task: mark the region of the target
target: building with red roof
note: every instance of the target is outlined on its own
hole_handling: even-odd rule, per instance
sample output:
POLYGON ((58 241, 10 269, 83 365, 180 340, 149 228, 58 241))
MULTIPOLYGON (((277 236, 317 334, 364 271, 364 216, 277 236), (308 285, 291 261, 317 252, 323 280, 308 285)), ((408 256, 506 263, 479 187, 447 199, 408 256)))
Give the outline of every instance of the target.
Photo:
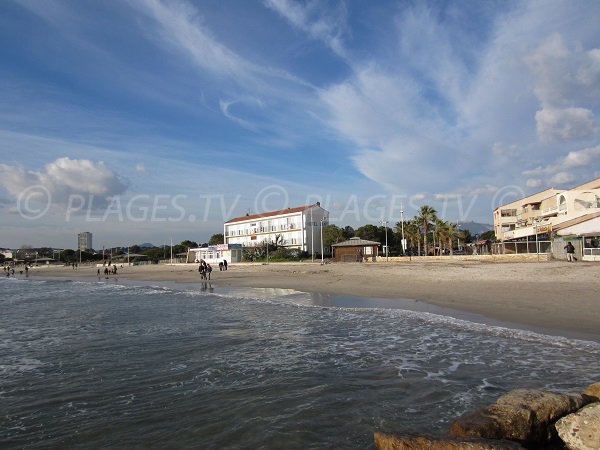
POLYGON ((240 244, 244 247, 249 247, 263 245, 268 242, 289 248, 293 248, 313 254, 321 254, 321 227, 329 225, 329 213, 318 203, 255 214, 249 214, 228 220, 224 225, 224 234, 225 244, 240 244))

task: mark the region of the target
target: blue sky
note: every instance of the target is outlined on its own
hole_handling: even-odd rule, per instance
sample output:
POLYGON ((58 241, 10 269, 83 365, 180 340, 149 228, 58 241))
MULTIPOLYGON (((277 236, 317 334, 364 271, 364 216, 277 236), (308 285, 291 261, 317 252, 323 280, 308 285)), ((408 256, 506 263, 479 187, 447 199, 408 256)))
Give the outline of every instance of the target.
POLYGON ((1 247, 18 247, 24 244, 74 247, 77 231, 93 231, 95 247, 188 239, 205 241, 233 216, 320 201, 338 226, 400 220, 400 203, 407 218, 422 204, 430 204, 447 220, 492 222, 492 208, 517 197, 549 187, 568 187, 600 175, 600 3, 593 1, 294 1, 290 0, 234 1, 184 0, 70 1, 6 0, 0 3, 0 186, 1 247))

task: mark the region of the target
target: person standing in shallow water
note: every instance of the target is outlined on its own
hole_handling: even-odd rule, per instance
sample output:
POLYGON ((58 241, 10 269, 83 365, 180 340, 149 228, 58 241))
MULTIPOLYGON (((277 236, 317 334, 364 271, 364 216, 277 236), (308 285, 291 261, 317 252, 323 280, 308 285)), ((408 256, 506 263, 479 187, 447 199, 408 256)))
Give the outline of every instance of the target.
POLYGON ((567 261, 569 262, 573 262, 577 260, 574 255, 575 253, 575 248, 570 241, 569 241, 565 247, 563 248, 566 250, 567 256, 567 261))

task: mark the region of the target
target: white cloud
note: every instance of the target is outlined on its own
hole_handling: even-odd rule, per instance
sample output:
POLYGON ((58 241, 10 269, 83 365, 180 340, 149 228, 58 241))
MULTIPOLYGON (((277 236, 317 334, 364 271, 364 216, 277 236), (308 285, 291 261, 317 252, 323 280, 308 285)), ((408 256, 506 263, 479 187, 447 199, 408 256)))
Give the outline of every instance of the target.
POLYGON ((335 10, 329 11, 320 8, 323 4, 318 2, 314 2, 306 4, 297 3, 290 0, 264 0, 264 4, 275 11, 294 26, 308 34, 311 38, 322 41, 334 52, 339 56, 346 58, 346 52, 343 45, 343 41, 342 37, 345 29, 345 21, 346 13, 344 4, 340 2, 335 10))
POLYGON ((562 109, 550 109, 546 108, 536 112, 535 116, 538 134, 542 142, 548 143, 556 141, 565 141, 583 139, 591 137, 597 132, 597 127, 594 120, 594 115, 592 111, 588 109, 571 107, 562 109))
POLYGON ((559 172, 550 178, 549 181, 551 185, 556 184, 562 184, 571 183, 575 178, 573 175, 567 172, 559 172))
POLYGON ((526 182, 526 186, 530 188, 535 188, 539 187, 542 183, 542 180, 538 178, 528 178, 526 182))
POLYGON ((116 173, 110 169, 102 162, 95 162, 84 159, 71 159, 67 157, 62 157, 46 165, 43 171, 26 170, 22 167, 0 164, 0 182, 5 189, 18 200, 25 193, 33 192, 32 188, 44 190, 49 199, 43 198, 44 202, 49 200, 52 204, 66 206, 72 196, 79 196, 86 201, 86 208, 89 201, 93 202, 88 206, 94 208, 104 206, 110 197, 121 194, 127 190, 127 183, 116 173))
POLYGON ((201 15, 195 7, 185 1, 173 0, 166 1, 160 0, 151 0, 135 1, 131 0, 131 4, 156 21, 159 29, 153 30, 152 37, 157 33, 162 38, 157 42, 161 45, 166 44, 187 56, 200 69, 236 82, 240 86, 247 89, 251 87, 265 89, 273 89, 275 80, 293 85, 313 88, 309 84, 285 71, 263 66, 245 58, 219 41, 205 24, 201 15))
POLYGON ((600 159, 600 146, 597 146, 569 152, 564 156, 559 158, 550 164, 523 171, 522 175, 532 178, 526 184, 531 187, 536 187, 542 184, 542 177, 548 185, 570 183, 577 179, 584 181, 581 176, 582 170, 585 178, 595 176, 594 173, 587 174, 587 169, 591 166, 596 164, 600 159))
POLYGON ((137 163, 135 167, 135 171, 139 173, 145 173, 146 171, 146 169, 144 163, 137 163))
POLYGON ((566 155, 561 163, 564 167, 569 168, 579 167, 588 165, 593 163, 600 155, 600 146, 595 147, 583 149, 578 151, 571 151, 566 155))
POLYGON ((257 98, 251 97, 247 97, 234 100, 219 100, 220 109, 223 115, 232 121, 245 128, 256 132, 257 128, 253 123, 248 120, 243 119, 235 115, 231 111, 231 107, 237 104, 249 106, 257 106, 260 108, 264 107, 264 102, 257 98))

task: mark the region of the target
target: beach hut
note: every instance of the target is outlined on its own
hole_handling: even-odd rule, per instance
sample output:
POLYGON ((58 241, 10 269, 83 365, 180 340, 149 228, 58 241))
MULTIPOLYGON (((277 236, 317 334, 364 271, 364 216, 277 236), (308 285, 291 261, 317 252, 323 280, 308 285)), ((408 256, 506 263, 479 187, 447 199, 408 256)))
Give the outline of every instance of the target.
POLYGON ((378 255, 378 251, 380 244, 379 242, 361 239, 360 237, 353 237, 351 239, 332 245, 333 259, 338 262, 360 262, 370 260, 375 261, 378 255))

